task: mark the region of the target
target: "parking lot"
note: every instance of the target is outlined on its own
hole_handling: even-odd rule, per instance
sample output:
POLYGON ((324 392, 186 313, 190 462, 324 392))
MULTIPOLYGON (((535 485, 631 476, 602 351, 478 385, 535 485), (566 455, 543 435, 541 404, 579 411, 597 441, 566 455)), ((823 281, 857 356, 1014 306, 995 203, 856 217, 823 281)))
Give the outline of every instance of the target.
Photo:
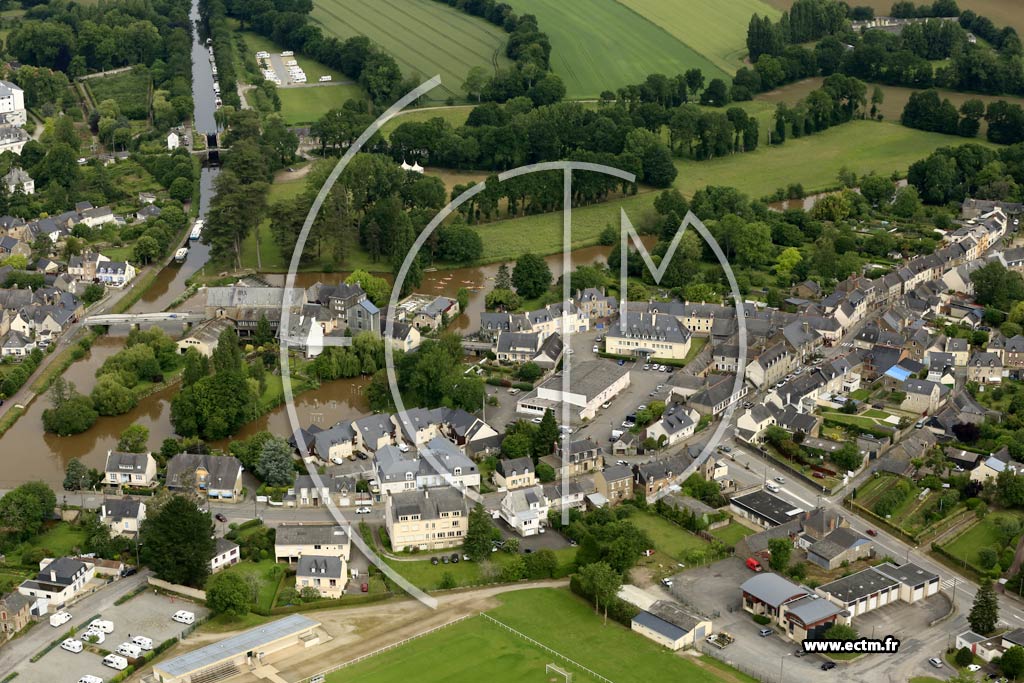
POLYGON ((820 666, 824 660, 816 654, 798 658, 792 655, 800 646, 778 632, 769 637, 759 637, 758 632, 762 627, 754 622, 750 614, 742 610, 740 585, 753 575, 740 558, 731 557, 704 568, 691 569, 674 576, 670 591, 675 599, 688 608, 712 618, 714 632, 728 632, 737 640, 723 650, 715 652, 716 657, 747 672, 770 671, 772 680, 778 680, 778 671, 782 668, 785 680, 806 680, 821 673, 820 666))
MULTIPOLYGON (((99 647, 112 653, 122 643, 135 636, 144 636, 150 638, 155 646, 172 637, 179 636, 187 627, 171 620, 171 616, 177 611, 183 609, 194 613, 198 619, 209 613, 204 606, 168 596, 144 592, 125 603, 105 611, 99 617, 114 623, 114 631, 106 636, 105 642, 99 647)), ((87 650, 77 654, 65 651, 58 646, 49 652, 37 662, 25 668, 17 679, 29 683, 50 683, 73 680, 88 674, 107 680, 117 672, 102 664, 102 657, 87 650)), ((81 635, 93 615, 77 613, 72 607, 73 620, 63 627, 54 628, 45 623, 35 627, 52 631, 53 638, 57 638, 73 624, 81 635)))

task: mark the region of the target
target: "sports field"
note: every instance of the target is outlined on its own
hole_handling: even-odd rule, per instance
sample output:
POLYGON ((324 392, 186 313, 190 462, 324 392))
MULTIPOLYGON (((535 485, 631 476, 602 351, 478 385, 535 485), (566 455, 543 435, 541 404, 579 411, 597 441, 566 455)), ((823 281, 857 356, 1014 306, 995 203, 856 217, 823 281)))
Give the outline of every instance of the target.
POLYGON ((682 0, 617 0, 622 4, 664 29, 680 41, 730 74, 741 66, 746 55, 746 30, 752 14, 756 14, 777 20, 781 14, 779 10, 760 0, 682 0))
MULTIPOLYGON (((648 74, 660 73, 672 76, 694 67, 702 69, 706 79, 728 77, 722 69, 664 29, 616 0, 587 0, 584 12, 578 3, 543 0, 510 0, 516 12, 536 14, 541 29, 549 36, 552 48, 551 67, 565 82, 568 97, 595 97, 605 90, 614 91, 621 87, 643 81, 648 74)), ((743 24, 744 32, 749 16, 743 24)))
MULTIPOLYGON (((733 670, 727 671, 696 658, 678 656, 612 621, 605 626, 590 606, 564 589, 532 589, 503 594, 498 598, 503 604, 487 614, 597 673, 616 682, 645 681, 687 681, 691 683, 714 683, 718 681, 748 681, 753 680, 733 670)), ((488 681, 492 683, 542 683, 563 680, 554 674, 545 674, 545 664, 555 663, 573 673, 574 683, 591 683, 595 678, 483 617, 475 616, 327 676, 328 683, 355 681, 415 681, 419 683, 439 683, 451 681, 488 681)))
POLYGON ((447 98, 464 99, 461 85, 470 69, 476 65, 490 69, 510 67, 511 62, 503 54, 508 35, 499 27, 432 0, 378 0, 371 4, 362 0, 318 0, 314 4, 312 19, 321 24, 326 34, 345 38, 355 35, 365 35, 394 57, 406 76, 417 75, 426 79, 438 73, 442 76, 442 84, 427 97, 441 102, 447 98))

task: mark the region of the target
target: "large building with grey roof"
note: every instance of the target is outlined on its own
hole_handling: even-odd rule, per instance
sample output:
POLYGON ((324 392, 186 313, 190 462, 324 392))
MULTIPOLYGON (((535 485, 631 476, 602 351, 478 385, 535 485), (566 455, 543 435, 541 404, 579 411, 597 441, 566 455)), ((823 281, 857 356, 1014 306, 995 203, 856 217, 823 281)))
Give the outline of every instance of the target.
POLYGON ((821 637, 827 629, 836 623, 849 623, 850 614, 828 600, 816 595, 810 590, 774 573, 760 573, 745 581, 741 587, 743 609, 753 614, 768 617, 773 625, 781 628, 787 637, 798 642, 805 639, 821 637))
POLYGON ((424 550, 433 550, 462 546, 468 526, 468 503, 461 493, 450 486, 422 490, 394 493, 385 497, 385 522, 393 551, 400 551, 408 547, 424 550))
POLYGON ((556 419, 560 418, 562 403, 568 403, 574 419, 593 419, 602 404, 609 401, 630 385, 629 368, 610 361, 595 360, 573 363, 569 372, 569 391, 563 391, 564 375, 556 375, 543 382, 534 390, 520 398, 517 403, 517 412, 534 416, 542 416, 547 409, 555 412, 556 419))
POLYGON ((664 600, 658 600, 637 614, 631 621, 631 629, 673 651, 691 647, 700 642, 712 632, 712 622, 708 619, 691 614, 672 602, 664 600))
POLYGON ((625 327, 619 322, 611 323, 606 336, 606 351, 611 354, 640 357, 644 359, 655 358, 675 360, 684 360, 689 352, 692 334, 675 316, 662 313, 649 313, 627 310, 625 327))

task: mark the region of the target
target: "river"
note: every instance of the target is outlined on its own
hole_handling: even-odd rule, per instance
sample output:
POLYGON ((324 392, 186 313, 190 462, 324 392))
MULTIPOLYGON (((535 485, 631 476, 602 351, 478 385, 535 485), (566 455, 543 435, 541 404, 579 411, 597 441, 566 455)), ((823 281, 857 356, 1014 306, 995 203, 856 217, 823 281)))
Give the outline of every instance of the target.
MULTIPOLYGON (((189 251, 186 260, 180 264, 172 261, 158 274, 157 278, 129 311, 133 313, 156 312, 163 311, 187 290, 186 280, 204 266, 209 258, 209 247, 197 241, 188 241, 189 251)), ((213 87, 214 79, 205 42, 200 38, 198 0, 193 0, 189 19, 193 22, 192 64, 192 83, 194 107, 193 116, 193 136, 217 133, 218 128, 214 115, 216 108, 213 87)), ((205 218, 213 192, 213 183, 220 169, 204 166, 201 170, 199 194, 199 207, 198 216, 205 218)))

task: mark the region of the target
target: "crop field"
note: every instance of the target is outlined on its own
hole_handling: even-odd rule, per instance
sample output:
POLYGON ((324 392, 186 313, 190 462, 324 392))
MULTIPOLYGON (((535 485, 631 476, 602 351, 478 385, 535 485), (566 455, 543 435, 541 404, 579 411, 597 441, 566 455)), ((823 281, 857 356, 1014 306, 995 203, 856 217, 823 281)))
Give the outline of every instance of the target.
POLYGON ((746 46, 746 32, 749 20, 753 14, 770 17, 776 21, 781 14, 779 10, 760 0, 731 0, 727 2, 715 0, 617 0, 622 4, 664 29, 680 41, 708 59, 721 69, 731 74, 742 65, 747 53, 746 46))
MULTIPOLYGON (((589 0, 583 12, 577 3, 545 0, 510 0, 516 12, 536 15, 541 29, 549 36, 552 46, 551 67, 564 80, 569 98, 597 97, 604 90, 614 91, 623 86, 640 82, 650 73, 660 73, 672 76, 693 68, 701 68, 707 80, 717 77, 726 78, 727 74, 710 60, 660 26, 616 0, 589 0)), ((742 24, 744 32, 750 16, 742 24)), ((669 6, 668 0, 659 0, 669 6)))
POLYGON ((360 0, 317 0, 311 17, 321 24, 326 34, 344 38, 364 34, 394 57, 406 76, 417 75, 425 79, 437 74, 441 75, 443 84, 427 95, 430 99, 442 101, 448 98, 464 99, 461 85, 470 69, 476 65, 489 69, 509 67, 511 63, 503 54, 508 35, 499 27, 432 0, 380 0, 371 4, 360 0))
MULTIPOLYGON (((752 680, 729 668, 706 663, 701 659, 678 656, 613 621, 605 625, 592 607, 566 590, 536 589, 507 593, 497 597, 503 604, 488 614, 601 675, 617 681, 646 680, 683 680, 698 683, 752 680), (630 652, 636 656, 623 657, 622 652, 630 652)), ((328 675, 328 683, 371 680, 376 681, 413 680, 424 683, 485 680, 495 683, 543 683, 562 679, 555 674, 545 674, 545 665, 553 662, 573 673, 573 680, 588 683, 594 680, 590 675, 483 617, 476 616, 328 675), (486 652, 486 657, 451 656, 456 652, 486 652)))

